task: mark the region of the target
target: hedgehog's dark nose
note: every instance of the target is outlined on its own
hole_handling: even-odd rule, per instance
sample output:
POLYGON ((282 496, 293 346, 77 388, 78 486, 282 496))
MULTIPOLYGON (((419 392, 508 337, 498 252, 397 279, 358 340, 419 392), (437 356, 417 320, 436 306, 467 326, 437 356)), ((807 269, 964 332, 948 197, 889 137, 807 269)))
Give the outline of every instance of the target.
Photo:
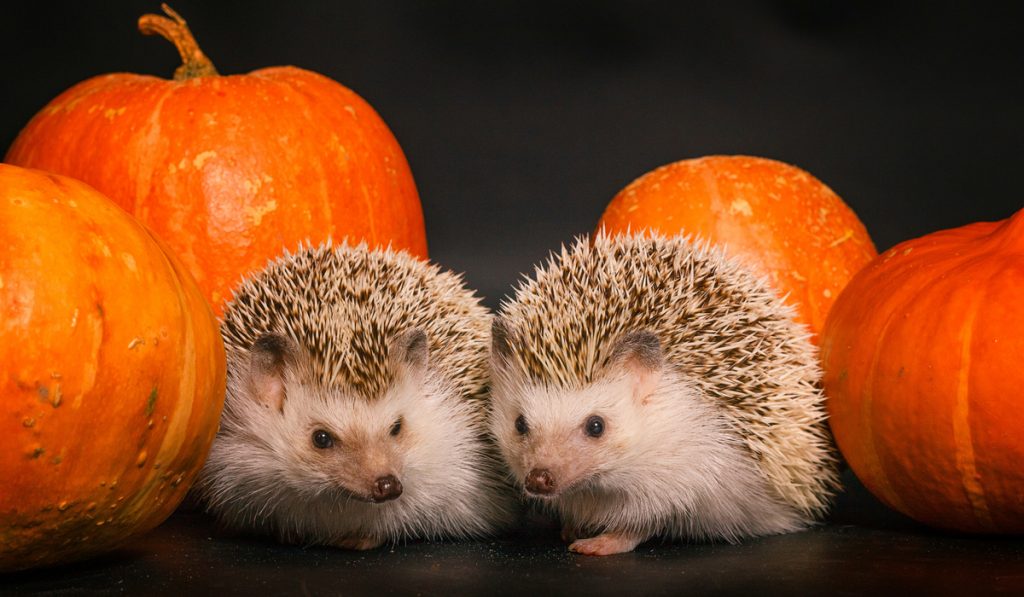
POLYGON ((375 482, 372 488, 371 498, 376 502, 383 502, 397 498, 402 494, 403 490, 401 482, 393 475, 388 475, 378 478, 375 482))
POLYGON ((547 495, 553 493, 555 488, 555 479, 547 469, 532 469, 526 477, 525 484, 526 489, 529 493, 547 495))

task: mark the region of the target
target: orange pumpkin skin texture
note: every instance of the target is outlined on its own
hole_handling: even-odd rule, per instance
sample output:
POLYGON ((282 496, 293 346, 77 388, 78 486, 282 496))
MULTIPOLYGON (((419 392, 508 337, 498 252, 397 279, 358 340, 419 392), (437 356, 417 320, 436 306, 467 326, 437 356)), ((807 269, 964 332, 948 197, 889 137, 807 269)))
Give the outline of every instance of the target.
POLYGON ((1024 533, 1024 293, 1024 209, 1001 223, 977 223, 904 242, 883 253, 854 277, 835 304, 823 332, 822 355, 831 426, 839 448, 862 483, 887 505, 927 525, 969 532, 1024 533))
POLYGON ((184 24, 148 14, 140 20, 140 28, 174 38, 186 61, 174 80, 124 73, 97 76, 64 91, 32 119, 11 146, 6 162, 65 174, 89 183, 141 220, 177 253, 219 315, 237 281, 286 249, 293 250, 303 241, 365 239, 371 246, 389 245, 426 259, 427 249, 422 211, 410 168, 394 136, 372 107, 352 91, 323 76, 294 67, 265 68, 245 75, 219 76, 191 38, 184 24))
POLYGON ((799 321, 808 325, 816 341, 830 308, 849 279, 878 253, 857 215, 830 189, 804 170, 771 159, 743 156, 711 156, 674 162, 651 171, 628 185, 613 198, 597 225, 611 233, 649 229, 668 235, 691 234, 722 246, 730 254, 762 272, 797 309, 799 321))
POLYGON ((179 504, 198 473, 215 434, 224 395, 225 359, 216 319, 186 271, 147 230, 117 206, 87 185, 61 176, 0 164, 0 485, 0 571, 71 561, 106 551, 162 522, 179 504))

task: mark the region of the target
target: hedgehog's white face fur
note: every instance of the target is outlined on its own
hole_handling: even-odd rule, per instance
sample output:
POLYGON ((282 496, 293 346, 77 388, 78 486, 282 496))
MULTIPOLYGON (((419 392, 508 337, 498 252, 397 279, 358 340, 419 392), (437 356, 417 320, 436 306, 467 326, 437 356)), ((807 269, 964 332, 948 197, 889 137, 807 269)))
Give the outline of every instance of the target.
MULTIPOLYGON (((432 351, 427 329, 437 332, 439 324, 367 310, 356 324, 332 318, 306 329, 296 322, 280 327, 268 322, 254 327, 229 307, 224 328, 228 360, 228 387, 221 427, 197 486, 200 495, 223 522, 234 528, 272 533, 285 542, 365 548, 410 538, 483 536, 509 520, 512 502, 483 437, 480 402, 468 401, 464 393, 478 382, 466 374, 456 379, 448 372, 453 364, 475 370, 482 366, 472 352, 480 350, 477 331, 459 348, 432 351), (344 369, 333 361, 351 341, 332 326, 372 325, 375 316, 391 322, 392 330, 383 325, 381 345, 350 352, 344 369), (313 330, 335 337, 340 344, 324 348, 310 344, 313 330)), ((358 248, 340 247, 335 253, 320 249, 300 254, 284 265, 295 270, 294 259, 320 260, 320 265, 362 260, 387 273, 377 281, 382 293, 402 291, 393 278, 411 277, 402 268, 431 272, 425 264, 407 264, 413 260, 358 248), (399 267, 383 268, 373 258, 399 267)), ((373 303, 372 293, 342 292, 351 302, 353 294, 373 303)), ((328 291, 311 300, 330 302, 337 299, 328 291)), ((359 277, 359 270, 346 272, 350 281, 359 277)), ((253 293, 256 285, 251 283, 240 292, 253 293)), ((477 329, 477 323, 464 323, 465 329, 477 329)), ((266 275, 283 275, 273 268, 266 275)))
POLYGON ((738 540, 743 537, 792 531, 806 526, 823 508, 835 483, 834 460, 821 424, 823 411, 813 348, 790 318, 792 313, 750 276, 717 254, 679 239, 600 236, 580 241, 519 288, 513 301, 504 304, 492 330, 492 430, 515 481, 528 496, 562 518, 565 534, 576 552, 598 554, 626 552, 650 537, 738 540))
MULTIPOLYGON (((267 525, 285 540, 358 546, 356 539, 370 543, 419 536, 486 534, 492 521, 481 515, 492 507, 494 483, 481 478, 481 470, 490 465, 482 452, 473 410, 423 363, 403 357, 393 360, 394 380, 379 399, 369 401, 344 387, 326 388, 310 381, 302 355, 267 353, 267 346, 291 343, 280 337, 264 336, 255 346, 248 361, 233 359, 231 380, 224 424, 207 465, 211 482, 206 492, 212 507, 234 526, 267 525)), ((414 329, 417 349, 425 355, 425 335, 414 329)), ((401 336, 391 346, 402 344, 401 336)), ((302 349, 292 345, 286 351, 302 349)))

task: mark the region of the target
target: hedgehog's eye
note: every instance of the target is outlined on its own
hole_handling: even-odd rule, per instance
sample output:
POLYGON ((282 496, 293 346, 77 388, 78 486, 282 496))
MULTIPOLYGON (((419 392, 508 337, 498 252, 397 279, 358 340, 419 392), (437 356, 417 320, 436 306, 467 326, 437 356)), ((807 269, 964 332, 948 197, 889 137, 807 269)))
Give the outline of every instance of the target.
POLYGON ((522 435, 526 435, 529 431, 529 427, 524 416, 520 414, 515 420, 515 428, 518 434, 522 435))
POLYGON ((594 438, 599 437, 603 434, 605 425, 603 418, 596 415, 591 415, 586 421, 584 427, 585 433, 589 436, 594 438))
POLYGON ((334 444, 334 440, 330 433, 322 429, 316 429, 312 435, 312 441, 314 446, 319 449, 326 449, 332 447, 334 444))
POLYGON ((393 424, 390 430, 390 436, 397 436, 401 431, 403 422, 403 418, 399 417, 393 424))

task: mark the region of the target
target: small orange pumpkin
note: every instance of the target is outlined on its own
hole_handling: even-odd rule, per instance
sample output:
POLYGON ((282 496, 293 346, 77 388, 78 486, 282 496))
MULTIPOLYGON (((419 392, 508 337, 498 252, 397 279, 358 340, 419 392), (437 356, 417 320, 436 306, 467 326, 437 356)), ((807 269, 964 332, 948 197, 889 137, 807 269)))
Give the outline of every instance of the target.
POLYGON ((9 163, 70 175, 100 190, 160 236, 184 262, 218 315, 237 281, 283 251, 308 240, 314 243, 343 237, 403 249, 419 257, 427 258, 426 236, 420 202, 409 166, 394 136, 371 106, 349 89, 319 74, 293 67, 266 68, 243 75, 219 76, 209 59, 201 52, 183 19, 164 5, 171 19, 155 15, 143 15, 138 24, 144 33, 158 33, 175 43, 184 61, 172 80, 125 73, 102 75, 77 84, 57 97, 30 121, 5 156, 9 163))
POLYGON ((188 273, 144 227, 98 192, 76 180, 0 163, 0 501, 0 571, 71 561, 106 551, 162 522, 180 503, 202 465, 215 434, 224 395, 225 356, 216 320, 188 273))
POLYGON ((798 320, 808 325, 814 334, 818 334, 833 303, 851 276, 878 253, 859 218, 832 190, 804 170, 774 160, 744 156, 711 156, 672 163, 647 173, 619 192, 607 207, 597 226, 613 233, 631 230, 653 229, 665 234, 692 234, 722 246, 729 253, 761 271, 798 310, 798 320))
POLYGON ((821 335, 824 376, 831 426, 839 448, 862 483, 886 504, 923 523, 949 529, 991 533, 1024 533, 1024 288, 1024 213, 1024 209, 1003 222, 977 223, 907 241, 886 251, 857 274, 838 298, 821 335))

